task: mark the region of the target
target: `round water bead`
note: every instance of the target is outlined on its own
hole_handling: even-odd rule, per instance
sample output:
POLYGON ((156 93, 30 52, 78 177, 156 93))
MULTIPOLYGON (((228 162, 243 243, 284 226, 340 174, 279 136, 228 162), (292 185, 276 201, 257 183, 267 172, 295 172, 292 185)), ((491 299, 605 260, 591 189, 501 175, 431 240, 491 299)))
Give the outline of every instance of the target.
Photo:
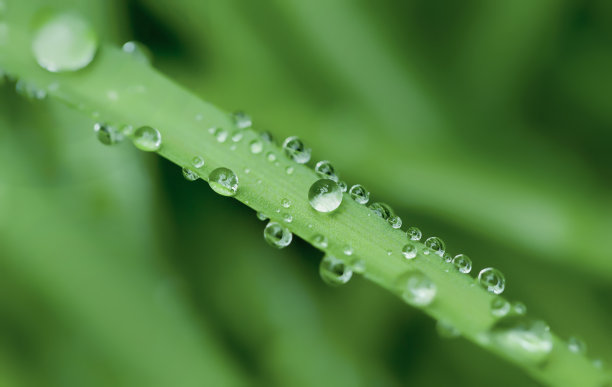
POLYGON ((385 203, 373 202, 367 207, 369 208, 378 216, 384 219, 384 220, 388 220, 393 214, 393 212, 390 207, 386 204, 385 203))
POLYGON ((311 156, 311 148, 306 148, 302 141, 296 136, 292 136, 285 139, 282 146, 285 153, 288 157, 297 163, 302 164, 306 163, 310 160, 311 156))
POLYGON ((417 255, 417 248, 414 244, 410 243, 408 243, 402 248, 402 252, 403 256, 407 259, 414 259, 417 255))
POLYGON ((579 338, 573 336, 568 339, 567 345, 570 352, 581 354, 585 354, 587 349, 586 344, 584 341, 579 338))
POLYGON ((351 256, 353 253, 354 252, 352 247, 350 245, 346 245, 345 247, 344 245, 343 251, 344 255, 349 256, 351 256))
POLYGON ((231 140, 236 143, 240 142, 243 138, 244 135, 242 131, 238 130, 237 130, 232 133, 231 140))
POLYGON ((287 246, 291 243, 293 235, 289 230, 289 229, 276 222, 270 221, 266 226, 264 230, 264 239, 271 245, 277 248, 283 248, 287 246))
POLYGON ((340 189, 335 181, 328 179, 320 179, 313 183, 308 192, 308 198, 311 205, 316 211, 327 213, 336 210, 341 204, 343 196, 340 189))
POLYGON ((437 292, 437 288, 434 282, 428 277, 420 271, 412 271, 403 274, 398 279, 397 284, 397 288, 402 298, 408 303, 417 307, 425 307, 431 304, 434 300, 437 292))
POLYGON ((142 126, 135 130, 132 141, 135 146, 139 149, 143 151, 147 151, 151 152, 159 150, 162 144, 162 140, 160 132, 156 129, 152 127, 148 126, 142 126))
POLYGON ((282 199, 281 202, 282 207, 287 208, 289 208, 291 205, 291 201, 287 199, 282 199))
POLYGON ((434 237, 427 238, 425 242, 425 246, 430 250, 440 256, 443 256, 445 252, 445 248, 446 248, 444 241, 440 238, 434 236, 434 237))
POLYGON ((271 151, 266 154, 266 157, 269 162, 273 162, 276 161, 277 158, 275 154, 271 151))
POLYGON ((343 261, 331 255, 325 255, 320 264, 319 269, 320 275, 323 281, 329 285, 333 286, 337 286, 345 284, 351 279, 353 272, 343 261))
POLYGON ((150 50, 143 43, 135 41, 128 41, 122 45, 122 51, 127 53, 133 58, 137 61, 146 64, 151 64, 152 60, 152 54, 150 50))
POLYGON ((229 135, 228 131, 222 128, 211 128, 210 131, 219 143, 224 143, 227 139, 229 135))
POLYGON ((449 253, 445 252, 441 257, 443 262, 448 263, 452 263, 453 259, 453 258, 449 253))
POLYGON ((525 315, 527 312, 527 308, 525 304, 519 301, 517 301, 512 304, 512 312, 517 315, 525 315))
POLYGON ((313 243, 315 247, 323 249, 328 247, 328 239, 324 235, 318 234, 313 237, 313 243))
POLYGON ((287 166, 285 170, 288 175, 292 175, 294 171, 294 167, 290 166, 287 166))
POLYGON ((275 142, 274 141, 274 139, 271 133, 267 131, 260 133, 260 136, 264 142, 271 143, 275 142))
POLYGON ((356 184, 351 187, 349 191, 351 198, 360 204, 366 204, 369 200, 370 193, 365 188, 365 187, 359 184, 356 184))
POLYGON ((466 255, 464 254, 457 254, 452 260, 453 265, 456 267, 459 272, 466 274, 470 273, 470 272, 472 268, 472 262, 470 258, 466 255))
POLYGON ((332 165, 329 161, 323 160, 324 161, 319 161, 315 166, 315 172, 320 176, 324 178, 330 179, 337 182, 338 178, 332 165))
POLYGON ((410 240, 417 241, 419 241, 422 237, 422 233, 420 229, 416 227, 412 226, 407 229, 407 236, 408 236, 410 240))
POLYGON ((197 156, 192 159, 192 164, 195 168, 199 168, 198 169, 203 167, 205 163, 203 158, 197 156))
POLYGON ((523 362, 539 364, 546 360, 550 354, 553 348, 553 338, 548 325, 544 321, 531 319, 521 316, 511 316, 500 319, 491 330, 491 337, 496 344, 503 348, 504 352, 519 361, 523 362))
POLYGON ((209 184, 212 189, 217 193, 224 196, 235 196, 238 190, 239 185, 238 182, 238 178, 234 172, 227 168, 221 167, 212 171, 209 176, 209 184))
POLYGON ((493 316, 498 317, 502 317, 507 316, 511 309, 511 305, 508 301, 501 297, 494 297, 491 302, 490 309, 493 316))
POLYGON ((482 269, 478 276, 478 280, 481 286, 491 293, 496 294, 500 294, 504 291, 505 285, 505 278, 503 274, 498 270, 494 268, 489 268, 482 269))
POLYGON ((401 227, 402 223, 402 221, 400 217, 395 215, 393 215, 387 219, 392 228, 397 229, 398 229, 401 227))
POLYGON ((268 216, 261 212, 257 212, 256 214, 257 218, 261 221, 264 221, 268 219, 269 218, 268 216))
POLYGON ((108 124, 102 123, 95 123, 94 126, 94 131, 99 142, 105 145, 111 145, 119 143, 123 140, 123 134, 115 127, 108 124))
POLYGON ((32 43, 32 50, 37 63, 43 68, 51 72, 59 72, 74 71, 84 68, 92 62, 98 47, 98 38, 95 31, 86 19, 73 12, 66 12, 47 15, 42 19, 34 35, 32 43))
POLYGON ((283 213, 282 215, 283 221, 287 223, 291 223, 293 221, 293 217, 292 215, 287 213, 283 213))
POLYGON ((444 320, 438 320, 436 324, 436 330, 441 338, 456 338, 460 336, 460 331, 453 325, 449 322, 444 320))
POLYGON ((258 154, 262 152, 263 150, 263 143, 262 141, 258 139, 253 139, 249 144, 249 148, 252 154, 258 154))
POLYGON ((241 129, 245 129, 251 127, 252 125, 252 121, 250 116, 249 115, 242 111, 237 111, 232 114, 233 121, 237 128, 241 129))
POLYGON ((182 173, 185 179, 189 181, 194 181, 198 179, 199 177, 195 172, 188 168, 184 167, 183 169, 182 167, 182 173))

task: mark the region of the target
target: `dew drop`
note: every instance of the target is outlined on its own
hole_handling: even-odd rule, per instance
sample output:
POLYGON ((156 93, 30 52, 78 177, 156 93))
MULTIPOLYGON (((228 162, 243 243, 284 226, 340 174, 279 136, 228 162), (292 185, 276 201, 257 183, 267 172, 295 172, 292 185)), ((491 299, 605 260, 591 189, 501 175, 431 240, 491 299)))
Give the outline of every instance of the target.
POLYGON ((240 142, 243 138, 244 135, 242 131, 237 130, 232 134, 231 139, 232 141, 236 143, 240 142))
POLYGON ((337 182, 338 178, 332 165, 329 161, 323 160, 325 161, 319 161, 315 166, 315 171, 320 177, 329 179, 337 182))
POLYGON ((351 198, 360 204, 365 205, 369 200, 370 193, 369 192, 365 187, 359 184, 356 184, 351 187, 349 191, 351 198))
POLYGON ((286 167, 285 172, 286 170, 287 175, 289 175, 293 174, 294 170, 295 169, 291 166, 287 166, 289 167, 286 167))
POLYGON ((343 197, 339 187, 335 181, 328 179, 320 179, 313 183, 310 188, 308 194, 308 198, 311 205, 316 211, 327 213, 335 210, 340 206, 343 197))
POLYGON ((349 245, 345 245, 343 249, 343 254, 347 256, 351 256, 353 253, 353 248, 349 245))
POLYGON ((325 283, 332 286, 337 286, 345 284, 351 279, 353 272, 343 261, 327 253, 322 260, 319 267, 320 276, 325 283))
POLYGON ((470 258, 466 255, 464 254, 457 254, 452 260, 453 265, 456 267, 459 272, 466 274, 470 273, 470 272, 472 268, 472 262, 470 258))
MULTIPOLYGON (((443 262, 448 263, 452 263, 453 259, 453 258, 449 253, 445 252, 441 257, 443 262)), ((448 270, 445 271, 448 272, 448 270)))
POLYGON ((431 304, 434 300, 437 292, 437 288, 434 282, 428 277, 420 271, 412 271, 403 274, 398 278, 396 286, 403 300, 412 305, 418 307, 425 307, 431 304))
POLYGON ((282 207, 286 208, 290 208, 291 206, 291 201, 287 199, 282 199, 281 202, 282 207))
POLYGON ((184 167, 183 169, 182 167, 182 173, 184 178, 189 181, 193 181, 198 180, 199 177, 195 172, 188 168, 184 167))
POLYGON ((430 250, 436 254, 440 256, 444 256, 446 246, 442 239, 434 236, 434 237, 427 238, 425 242, 425 246, 430 250))
POLYGON ((257 212, 256 217, 257 215, 257 217, 260 221, 264 221, 268 219, 269 217, 263 213, 261 212, 257 212))
POLYGON ((568 339, 568 340, 567 344, 569 351, 574 353, 581 354, 585 354, 587 349, 586 344, 584 341, 579 338, 573 336, 568 339))
POLYGON ((33 100, 42 100, 46 98, 47 94, 45 90, 40 88, 33 84, 20 79, 16 82, 15 89, 18 94, 28 99, 33 100))
POLYGON ((232 116, 234 123, 238 129, 243 129, 250 128, 252 125, 252 121, 250 116, 244 112, 242 111, 238 111, 234 113, 233 112, 232 116))
POLYGON ((115 127, 108 124, 102 123, 95 123, 94 126, 94 131, 99 142, 105 145, 113 145, 118 143, 123 140, 123 134, 115 127))
POLYGON ((293 217, 292 215, 287 213, 283 213, 282 215, 283 221, 287 223, 291 223, 293 221, 293 217))
POLYGON ((422 237, 422 233, 420 229, 416 227, 412 226, 407 229, 407 236, 408 236, 410 240, 416 241, 420 241, 422 237))
POLYGON ((366 268, 366 264, 364 260, 363 259, 355 258, 351 263, 351 267, 354 273, 356 273, 361 274, 365 272, 366 268))
POLYGON ((260 133, 260 136, 263 141, 267 143, 272 143, 274 142, 274 138, 273 136, 270 132, 266 131, 260 133))
POLYGON ((263 150, 263 143, 261 140, 255 139, 250 142, 249 147, 250 151, 254 154, 258 154, 262 152, 263 150))
POLYGON ((485 288, 489 292, 495 294, 500 294, 504 291, 505 285, 505 279, 502 273, 498 270, 494 268, 486 268, 481 270, 478 276, 478 280, 481 286, 485 288))
POLYGON ((212 128, 208 130, 213 134, 213 135, 219 143, 224 143, 227 139, 229 135, 228 131, 222 128, 212 128))
POLYGON ((273 162, 276 161, 277 158, 275 154, 271 151, 266 154, 266 158, 269 162, 273 162))
POLYGON ((204 159, 198 156, 197 156, 192 159, 192 163, 193 167, 198 168, 198 169, 203 167, 205 162, 204 163, 204 159))
POLYGON ((503 348, 506 353, 521 362, 530 363, 541 363, 547 359, 553 348, 553 337, 547 324, 540 320, 535 320, 520 316, 511 316, 500 319, 494 326, 491 331, 491 337, 496 344, 503 348))
POLYGON ((395 215, 393 215, 388 218, 388 221, 392 228, 397 229, 399 229, 402 225, 402 221, 400 217, 395 215))
POLYGON ((501 297, 494 297, 491 302, 490 307, 491 314, 496 317, 502 317, 507 316, 511 309, 511 305, 508 301, 501 297))
POLYGON ((227 168, 220 167, 212 171, 209 176, 209 184, 212 189, 217 193, 224 196, 235 196, 238 190, 238 178, 235 173, 231 170, 227 168))
POLYGON ((151 152, 159 150, 162 144, 161 134, 158 130, 149 126, 142 126, 135 131, 133 135, 133 143, 139 150, 151 152))
POLYGON ((306 148, 302 141, 296 136, 292 136, 285 139, 282 146, 284 151, 287 156, 294 161, 299 164, 305 164, 310 160, 311 156, 311 148, 306 148))
POLYGON ((141 63, 147 64, 151 64, 152 60, 152 54, 150 50, 143 43, 135 41, 128 41, 122 45, 122 50, 131 56, 135 60, 141 63))
POLYGON ((412 259, 416 258, 417 254, 417 248, 414 244, 410 243, 408 243, 402 248, 402 252, 403 256, 407 259, 412 259))
POLYGON ((98 47, 98 38, 93 27, 81 16, 73 12, 65 12, 45 16, 36 30, 32 43, 32 50, 38 64, 49 72, 58 72, 75 71, 83 68, 90 64, 94 58, 98 47))
POLYGON ((444 320, 439 320, 436 324, 436 330, 440 337, 443 338, 451 339, 452 338, 456 338, 460 336, 460 331, 453 325, 449 322, 444 320))
POLYGON ((277 248, 283 248, 287 246, 291 243, 293 235, 289 230, 289 229, 276 222, 270 221, 266 226, 264 230, 264 239, 271 245, 277 248))
POLYGON ((367 207, 369 208, 378 216, 385 220, 388 220, 393 214, 393 213, 390 207, 386 204, 385 203, 373 202, 367 207))
POLYGON ((328 247, 328 239, 324 235, 318 234, 313 237, 313 245, 318 248, 323 249, 328 247))
POLYGON ((519 301, 512 303, 512 312, 517 315, 525 315, 527 312, 527 308, 525 304, 519 301))

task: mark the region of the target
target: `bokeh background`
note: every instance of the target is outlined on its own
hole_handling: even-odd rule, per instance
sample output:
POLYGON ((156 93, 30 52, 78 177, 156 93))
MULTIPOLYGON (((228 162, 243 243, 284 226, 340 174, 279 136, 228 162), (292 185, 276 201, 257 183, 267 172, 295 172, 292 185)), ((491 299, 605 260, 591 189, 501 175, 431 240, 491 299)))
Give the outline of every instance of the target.
MULTIPOLYGON (((228 110, 245 110, 253 116, 256 128, 272 132, 278 139, 297 134, 313 148, 314 158, 331 160, 345 181, 364 184, 378 200, 390 203, 406 224, 419 226, 425 234, 443 237, 452 252, 471 255, 476 271, 485 266, 499 267, 507 276, 507 299, 526 302, 530 314, 545 319, 561 336, 577 335, 587 341, 589 357, 612 360, 612 253, 609 245, 612 229, 612 2, 605 0, 432 1, 428 0, 172 0, 56 0, 55 7, 78 10, 92 21, 106 42, 143 41, 152 51, 156 68, 205 99, 228 110)), ((241 384, 264 386, 536 386, 519 370, 462 339, 440 339, 432 320, 358 276, 343 288, 329 288, 318 279, 319 252, 299 239, 282 252, 269 247, 262 239, 263 225, 249 208, 214 194, 204 182, 190 183, 182 178, 179 168, 154 155, 141 153, 126 143, 109 149, 95 140, 92 119, 54 101, 28 101, 18 96, 9 82, 0 89, 0 386, 213 386, 241 384)))

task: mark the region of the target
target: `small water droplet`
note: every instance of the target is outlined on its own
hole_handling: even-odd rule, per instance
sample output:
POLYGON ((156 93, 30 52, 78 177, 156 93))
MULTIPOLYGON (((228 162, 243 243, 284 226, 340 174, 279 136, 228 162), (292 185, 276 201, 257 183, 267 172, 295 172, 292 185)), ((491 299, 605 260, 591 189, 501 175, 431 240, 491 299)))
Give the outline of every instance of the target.
POLYGON ((99 142, 105 145, 113 145, 118 143, 123 140, 123 134, 115 127, 108 124, 102 123, 95 123, 94 126, 94 131, 99 142))
POLYGON ((397 229, 399 229, 402 225, 402 221, 400 217, 395 215, 393 215, 388 218, 388 221, 392 228, 397 229))
POLYGON ((472 262, 470 258, 466 255, 464 254, 458 254, 453 258, 452 262, 459 272, 466 274, 471 272, 472 267, 472 262))
POLYGON ((285 170, 288 175, 289 175, 293 174, 294 170, 295 169, 291 166, 286 167, 286 170, 285 170))
POLYGON ((338 181, 338 185, 342 193, 347 192, 347 186, 346 182, 342 181, 338 181))
POLYGON ((251 153, 256 154, 258 154, 262 152, 263 150, 263 143, 261 140, 255 139, 250 142, 249 146, 251 153))
POLYGON ((587 349, 586 343, 582 340, 581 339, 574 336, 573 336, 569 338, 567 343, 569 351, 574 353, 581 354, 585 354, 587 349))
POLYGON ((447 321, 443 320, 439 320, 436 324, 436 330, 441 338, 448 338, 446 339, 456 338, 460 336, 460 332, 454 325, 447 321))
POLYGON ((260 136, 263 141, 267 143, 272 143, 274 142, 274 138, 273 136, 270 132, 266 131, 260 133, 260 136))
POLYGON ((311 156, 311 149, 306 147, 303 143, 299 138, 295 136, 290 137, 286 138, 282 145, 284 151, 287 156, 294 161, 299 164, 305 164, 310 160, 311 156))
POLYGON ((277 158, 276 155, 272 152, 271 151, 266 154, 266 158, 269 162, 273 162, 276 161, 277 158))
POLYGON ((347 245, 343 247, 343 251, 344 255, 349 256, 351 256, 353 253, 353 248, 349 245, 347 245))
POLYGON ((239 185, 238 178, 235 173, 231 170, 227 168, 220 167, 212 171, 209 176, 209 184, 212 189, 217 193, 224 196, 235 196, 238 190, 239 185))
POLYGON ((234 132, 231 137, 232 141, 236 143, 240 142, 243 138, 243 132, 239 130, 238 130, 234 132))
POLYGON ((392 250, 387 250, 387 252, 386 252, 388 256, 391 256, 392 254, 392 250))
POLYGON ((425 242, 425 246, 430 250, 436 254, 442 257, 444 255, 446 247, 445 244, 442 239, 434 236, 434 237, 427 238, 425 242))
POLYGON ((205 163, 203 158, 199 157, 200 156, 195 156, 192 160, 192 165, 196 168, 198 169, 203 167, 205 163))
POLYGON ((242 111, 238 111, 232 114, 233 121, 238 129, 243 129, 250 128, 252 125, 252 121, 250 116, 244 112, 242 111))
POLYGON ((369 200, 370 193, 369 192, 365 187, 359 184, 356 184, 351 187, 349 191, 350 197, 358 203, 363 205, 367 203, 369 200))
POLYGON ((313 245, 318 248, 323 249, 328 247, 328 239, 324 235, 318 234, 313 237, 313 245))
POLYGON ((282 215, 283 221, 287 223, 291 223, 293 221, 293 217, 292 215, 287 213, 283 213, 282 215))
POLYGON ((501 297, 494 297, 491 302, 490 306, 491 314, 496 317, 502 317, 507 316, 511 309, 511 305, 508 301, 501 297))
POLYGON ((47 71, 54 72, 76 71, 85 67, 93 61, 98 47, 98 38, 95 31, 85 18, 73 12, 66 12, 46 15, 36 30, 32 43, 32 50, 38 64, 47 71))
POLYGON ((553 348, 553 337, 547 324, 540 320, 534 320, 520 316, 511 316, 500 319, 494 326, 491 331, 491 337, 495 343, 504 349, 505 353, 524 363, 540 363, 547 359, 553 348))
POLYGON ((525 304, 519 301, 517 301, 512 304, 512 312, 517 315, 525 315, 527 312, 527 308, 525 304))
POLYGON ((319 161, 315 166, 315 171, 320 177, 332 180, 336 182, 338 181, 338 178, 332 165, 329 161, 323 160, 324 161, 319 161))
POLYGON ((263 213, 261 212, 257 212, 256 217, 257 215, 257 217, 260 221, 264 221, 268 219, 269 217, 263 213))
POLYGON ((352 278, 352 270, 341 260, 331 255, 326 254, 320 264, 319 270, 322 280, 329 285, 333 286, 337 286, 345 284, 352 278))
POLYGON ((229 135, 228 131, 222 128, 214 127, 216 128, 210 128, 209 131, 216 139, 219 143, 224 143, 227 139, 229 135))
POLYGON ((291 201, 287 199, 282 199, 281 202, 282 207, 286 208, 290 208, 291 206, 291 201))
POLYGON ((277 248, 283 248, 287 246, 291 243, 293 235, 289 230, 289 229, 276 222, 270 221, 266 226, 264 230, 264 239, 271 245, 277 248))
POLYGON ((248 167, 244 169, 244 173, 247 174, 249 174, 251 172, 250 167, 249 169, 248 167))
POLYGON ((149 126, 141 126, 134 132, 132 141, 135 146, 142 151, 146 151, 151 152, 159 150, 162 144, 161 134, 158 130, 149 126))
POLYGON ((410 240, 416 241, 420 241, 422 237, 422 233, 420 229, 416 227, 412 226, 407 229, 407 236, 408 236, 410 240))
POLYGON ((403 300, 412 305, 418 307, 425 307, 431 304, 434 300, 437 292, 437 288, 434 282, 428 277, 420 271, 413 271, 402 274, 397 281, 396 286, 403 300))
POLYGON ((336 210, 341 204, 343 196, 336 182, 329 179, 320 179, 313 183, 310 188, 308 194, 308 198, 311 205, 316 211, 327 213, 336 210))
MULTIPOLYGON (((445 252, 441 257, 443 262, 448 263, 452 263, 453 259, 453 258, 449 253, 445 252)), ((449 272, 448 268, 447 270, 446 268, 446 272, 449 272)))
POLYGON ((414 244, 410 243, 408 243, 402 248, 402 252, 403 256, 407 259, 414 259, 417 255, 417 248, 414 244))
POLYGON ((502 273, 498 270, 494 268, 488 268, 481 270, 478 276, 478 280, 481 286, 485 288, 489 292, 495 294, 500 294, 504 291, 505 285, 505 278, 502 273))
POLYGON ((127 125, 122 125, 120 128, 121 133, 125 136, 132 136, 134 132, 134 128, 132 125, 126 124, 127 125))
POLYGON ((371 210, 378 216, 385 220, 388 220, 393 214, 393 212, 390 207, 386 204, 385 203, 373 202, 367 207, 371 210))
POLYGON ((351 267, 354 273, 356 273, 361 274, 365 272, 366 268, 366 264, 364 260, 363 259, 355 258, 351 263, 351 267))
POLYGON ((150 50, 143 43, 135 41, 129 41, 124 43, 122 47, 122 51, 126 52, 128 54, 135 60, 141 63, 147 64, 147 65, 151 64, 152 60, 152 54, 150 50))
POLYGON ((195 172, 188 168, 184 167, 183 169, 182 167, 182 173, 184 178, 189 181, 194 181, 198 179, 199 177, 195 172))

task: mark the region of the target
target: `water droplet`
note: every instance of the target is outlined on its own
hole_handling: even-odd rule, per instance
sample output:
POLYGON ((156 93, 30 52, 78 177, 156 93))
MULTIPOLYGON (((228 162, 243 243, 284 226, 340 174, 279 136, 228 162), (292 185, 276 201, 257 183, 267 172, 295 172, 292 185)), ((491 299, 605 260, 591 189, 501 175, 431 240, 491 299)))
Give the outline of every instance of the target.
POLYGON ((289 175, 293 174, 294 170, 295 169, 291 166, 287 166, 285 170, 288 175, 289 175))
MULTIPOLYGON (((452 263, 453 259, 453 258, 449 253, 445 252, 441 257, 443 262, 448 263, 452 263)), ((445 271, 448 272, 448 270, 445 271)))
POLYGON ((369 208, 378 216, 384 219, 384 220, 388 220, 393 214, 393 213, 390 207, 384 203, 374 202, 367 207, 369 208))
POLYGON ((272 143, 274 142, 274 138, 270 132, 266 131, 260 133, 260 136, 263 141, 267 143, 272 143))
POLYGON ((587 349, 586 344, 584 341, 579 338, 573 336, 569 338, 567 343, 569 351, 579 354, 585 354, 587 349))
POLYGON ((204 159, 198 156, 197 156, 192 159, 192 164, 195 168, 199 168, 198 169, 203 167, 205 162, 204 163, 204 159))
POLYGON ((139 150, 151 152, 159 150, 162 144, 161 134, 158 130, 149 126, 142 126, 135 131, 133 135, 133 143, 139 150))
POLYGON ((466 274, 471 272, 472 267, 472 262, 470 258, 466 255, 464 254, 458 254, 453 258, 452 262, 459 272, 466 274))
POLYGON ((227 139, 229 135, 228 131, 222 128, 210 128, 209 130, 213 135, 219 143, 224 143, 227 139))
POLYGON ((28 99, 33 100, 41 100, 46 99, 47 95, 46 91, 40 88, 33 84, 20 79, 16 82, 15 89, 18 94, 28 99))
POLYGON ((276 161, 277 158, 275 154, 271 151, 266 154, 266 158, 269 162, 273 162, 276 161))
POLYGON ((498 270, 494 268, 486 268, 481 270, 478 276, 478 280, 481 286, 491 293, 496 294, 500 294, 504 291, 505 285, 505 279, 502 273, 498 270))
POLYGON ((320 275, 323 281, 329 285, 333 286, 337 286, 345 284, 352 278, 352 270, 341 260, 331 255, 325 255, 320 264, 319 269, 320 275))
POLYGON ((250 116, 244 112, 242 111, 238 111, 232 114, 233 120, 237 128, 242 129, 250 128, 252 125, 252 121, 250 116))
POLYGON ((512 312, 517 315, 525 315, 527 312, 527 308, 525 304, 519 301, 512 303, 512 312))
POLYGON ((263 213, 261 212, 257 212, 256 217, 257 215, 257 217, 260 221, 264 221, 268 219, 269 217, 263 213))
POLYGON ((299 164, 305 164, 310 160, 311 156, 311 148, 306 148, 302 141, 296 136, 292 136, 285 139, 282 146, 286 155, 295 162, 299 164))
POLYGON ((491 331, 491 337, 495 343, 503 348, 506 353, 521 362, 530 363, 540 363, 547 359, 553 348, 553 337, 547 324, 540 320, 534 320, 519 316, 511 316, 500 319, 494 326, 491 331))
POLYGON ((496 317, 502 317, 507 316, 511 309, 511 305, 508 301, 501 297, 494 297, 491 302, 490 309, 491 307, 491 314, 496 317))
POLYGON ((395 215, 393 215, 387 219, 392 228, 397 229, 398 229, 401 227, 402 223, 402 221, 400 217, 395 215))
POLYGON ((250 142, 249 146, 251 153, 256 154, 258 154, 262 152, 263 150, 263 144, 261 140, 255 139, 250 142))
POLYGON ((354 273, 356 273, 361 274, 365 272, 366 268, 366 264, 364 260, 363 259, 355 258, 351 263, 351 267, 354 273))
POLYGON ((199 177, 195 172, 188 168, 184 167, 183 169, 182 167, 182 173, 184 178, 189 181, 194 181, 198 179, 199 177))
POLYGON ((408 243, 403 247, 402 252, 403 256, 407 259, 414 259, 417 255, 417 248, 414 244, 410 243, 408 243))
POLYGON ((123 134, 115 127, 108 124, 102 123, 95 123, 94 126, 94 131, 98 140, 105 145, 111 145, 119 143, 123 140, 123 134))
POLYGON ((233 142, 237 143, 240 142, 243 138, 243 132, 238 130, 233 133, 231 138, 233 142))
POLYGON ((365 187, 359 184, 356 184, 351 187, 349 191, 351 198, 360 204, 366 204, 369 200, 370 193, 365 188, 365 187))
POLYGON ((437 292, 437 288, 434 282, 428 277, 420 271, 413 271, 402 274, 398 279, 396 286, 403 300, 412 305, 418 307, 424 307, 430 305, 434 300, 437 292))
POLYGON ((328 247, 328 240, 324 235, 318 234, 313 237, 313 245, 318 248, 323 249, 328 247))
POLYGON ((430 250, 440 256, 444 256, 446 246, 442 239, 434 236, 434 237, 427 238, 425 242, 425 246, 430 250))
POLYGON ((387 255, 390 256, 392 255, 392 250, 387 250, 387 255))
POLYGON ((444 320, 439 320, 436 324, 436 330, 438 333, 440 337, 449 339, 452 338, 456 338, 460 336, 460 331, 453 325, 449 322, 444 320))
POLYGON ((135 41, 129 41, 124 43, 121 50, 127 53, 138 62, 146 64, 151 64, 152 60, 152 54, 150 50, 143 43, 135 41))
POLYGON ((37 29, 32 42, 32 50, 38 64, 47 71, 54 72, 75 71, 83 68, 92 62, 98 47, 98 37, 88 21, 74 12, 67 12, 47 15, 37 29))
POLYGON ((209 176, 209 184, 212 189, 217 193, 224 196, 235 196, 238 190, 238 178, 235 173, 231 170, 226 168, 221 167, 212 171, 209 176))
POLYGON ((134 132, 134 128, 132 125, 126 124, 127 125, 122 125, 120 129, 121 133, 125 136, 132 136, 134 132))
POLYGON ((287 213, 283 213, 282 215, 283 221, 287 223, 291 223, 293 221, 293 217, 292 215, 287 213))
POLYGON ((353 253, 353 248, 349 245, 347 245, 343 247, 343 251, 344 255, 349 256, 351 256, 353 253))
POLYGON ((323 160, 325 161, 319 161, 315 166, 315 171, 320 177, 329 179, 337 182, 338 178, 332 165, 329 161, 323 160))
POLYGON ((408 236, 410 240, 416 241, 420 241, 422 237, 422 233, 420 229, 416 227, 412 226, 407 229, 407 236, 408 236))
POLYGON ((270 221, 266 226, 264 230, 264 239, 271 245, 277 248, 283 248, 287 246, 291 243, 293 235, 289 230, 289 229, 276 222, 270 221))
POLYGON ((338 181, 338 185, 342 193, 347 192, 347 186, 346 182, 342 181, 338 181))
POLYGON ((313 183, 308 192, 308 198, 311 205, 316 211, 327 213, 336 210, 341 204, 343 196, 336 182, 329 179, 320 179, 313 183))
POLYGON ((291 201, 287 199, 282 199, 281 202, 282 207, 287 208, 291 207, 291 201))

